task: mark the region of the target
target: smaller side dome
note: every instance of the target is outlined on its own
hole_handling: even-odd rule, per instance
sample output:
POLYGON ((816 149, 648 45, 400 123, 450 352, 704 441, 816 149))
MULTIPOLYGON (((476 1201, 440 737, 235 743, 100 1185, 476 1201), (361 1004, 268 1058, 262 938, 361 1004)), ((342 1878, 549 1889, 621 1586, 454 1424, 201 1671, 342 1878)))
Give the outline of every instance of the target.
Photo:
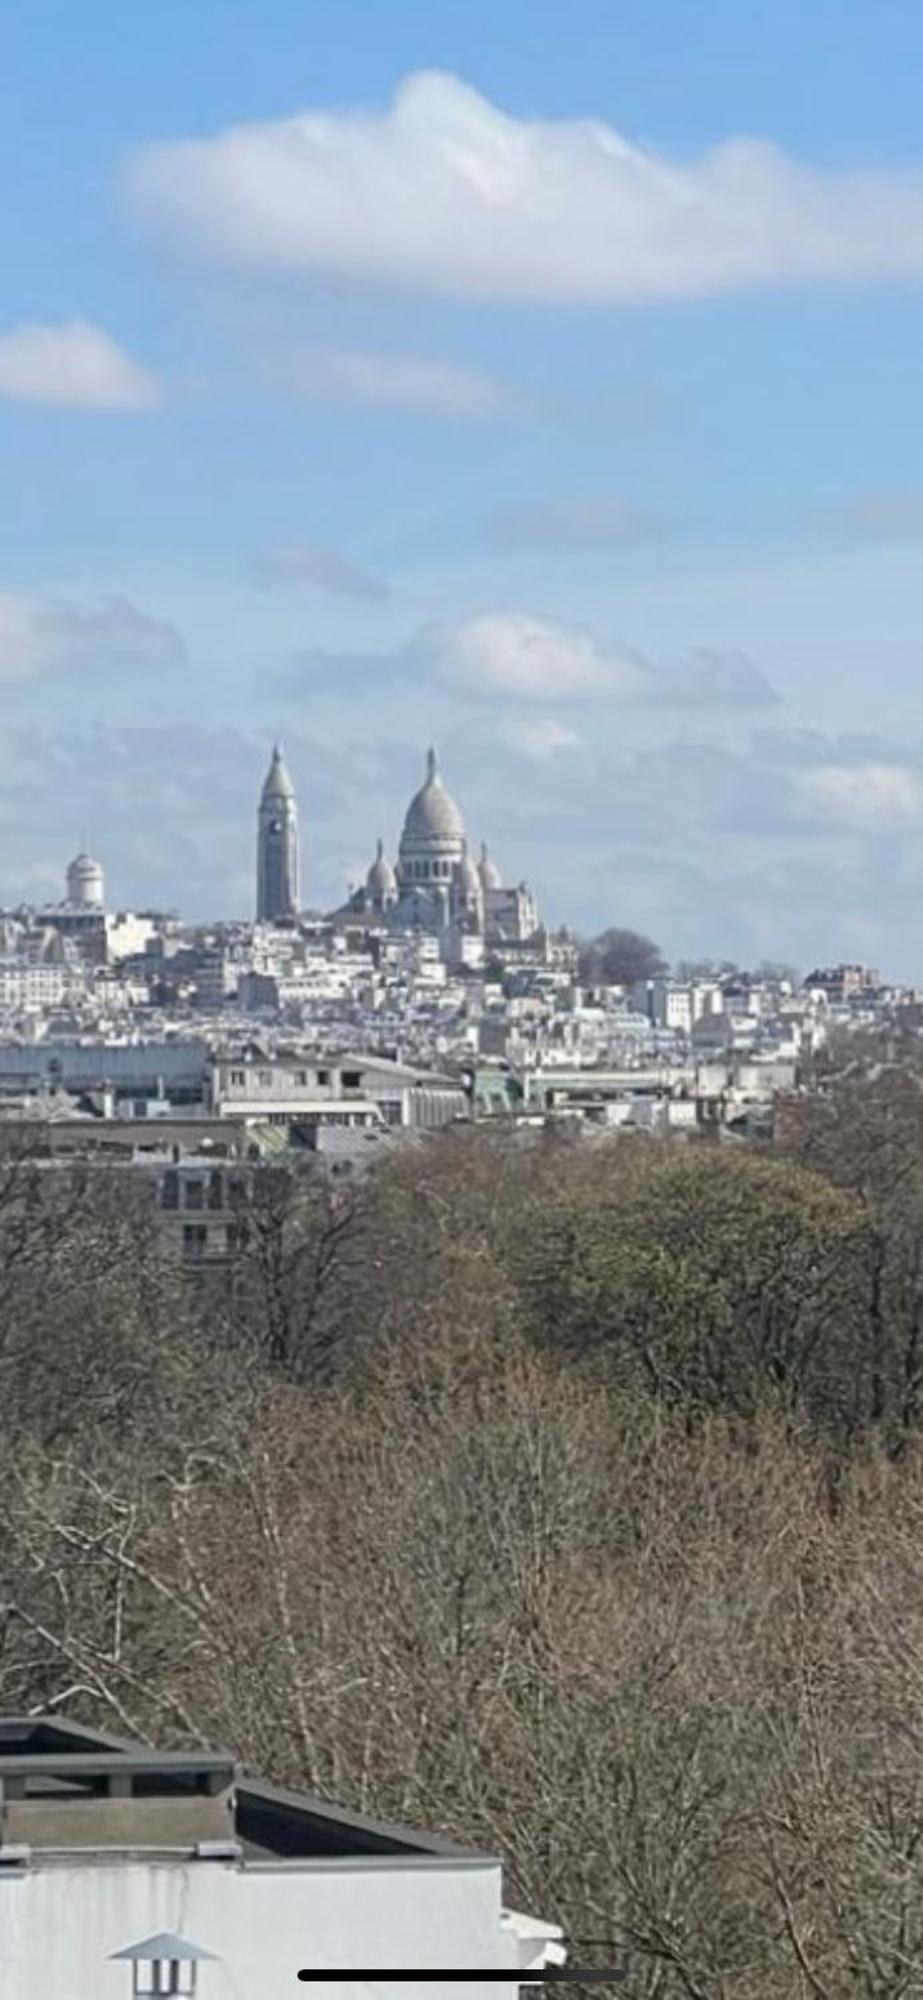
POLYGON ((376 856, 368 872, 367 879, 367 888, 370 895, 377 897, 394 896, 397 892, 397 885, 395 873, 391 865, 384 857, 383 843, 381 839, 377 840, 376 856))
POLYGON ((460 861, 456 864, 454 875, 456 886, 464 896, 480 897, 482 887, 479 872, 472 861, 466 849, 460 861))
POLYGON ((486 892, 501 889, 503 885, 500 872, 496 864, 490 855, 486 843, 482 843, 478 872, 482 889, 486 892))

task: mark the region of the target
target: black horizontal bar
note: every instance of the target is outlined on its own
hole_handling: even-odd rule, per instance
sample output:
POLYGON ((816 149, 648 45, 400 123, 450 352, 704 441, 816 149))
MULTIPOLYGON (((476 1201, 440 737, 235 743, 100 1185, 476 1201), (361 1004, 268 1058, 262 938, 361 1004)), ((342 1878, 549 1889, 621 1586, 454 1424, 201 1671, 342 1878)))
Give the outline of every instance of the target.
POLYGON ((325 1980, 334 1981, 391 1979, 407 1982, 435 1981, 476 1983, 490 1981, 527 1985, 558 1982, 567 1983, 622 1983, 628 1976, 626 1970, 612 1967, 579 1969, 564 1966, 543 1968, 530 1973, 520 1968, 494 1969, 406 1969, 394 1968, 325 1970, 321 1968, 300 1969, 297 1974, 298 1981, 325 1980))

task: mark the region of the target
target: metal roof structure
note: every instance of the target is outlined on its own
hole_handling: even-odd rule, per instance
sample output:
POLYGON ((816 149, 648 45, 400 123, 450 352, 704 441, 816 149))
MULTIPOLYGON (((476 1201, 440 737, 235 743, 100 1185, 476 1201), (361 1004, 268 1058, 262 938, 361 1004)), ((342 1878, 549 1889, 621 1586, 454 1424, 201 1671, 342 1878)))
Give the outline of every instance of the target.
POLYGON ((215 1961, 215 1954, 184 1939, 173 1933, 161 1932, 111 1954, 112 1959, 133 1962, 160 1960, 183 1962, 215 1961))

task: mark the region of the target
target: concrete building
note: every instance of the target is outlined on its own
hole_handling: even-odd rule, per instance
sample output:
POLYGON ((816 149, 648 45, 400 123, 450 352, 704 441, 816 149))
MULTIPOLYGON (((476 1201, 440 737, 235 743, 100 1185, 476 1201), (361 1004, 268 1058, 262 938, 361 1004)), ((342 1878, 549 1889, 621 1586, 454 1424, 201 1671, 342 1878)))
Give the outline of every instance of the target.
POLYGON ((283 759, 280 747, 276 744, 261 796, 258 818, 257 880, 257 921, 268 923, 293 920, 297 913, 299 901, 299 846, 296 802, 293 784, 283 759))
POLYGON ((15 1009, 42 1010, 59 1003, 68 987, 70 975, 63 965, 50 963, 31 963, 17 959, 0 959, 0 1008, 7 1010, 15 1009))
POLYGON ((539 917, 535 898, 524 882, 512 887, 496 886, 486 888, 484 894, 485 926, 488 939, 493 943, 501 945, 526 944, 535 938, 539 930, 539 917))
POLYGON ((144 953, 157 934, 159 920, 154 914, 125 911, 109 913, 93 903, 73 904, 68 902, 39 912, 41 924, 73 943, 83 961, 89 965, 113 964, 144 953))
POLYGON ((877 990, 881 985, 881 976, 878 970, 858 964, 840 964, 834 967, 816 968, 807 974, 803 983, 805 990, 822 994, 830 1003, 842 1005, 857 997, 877 990))
POLYGON ((293 1127, 314 1122, 344 1126, 380 1119, 391 1128, 433 1129, 469 1115, 469 1102, 459 1079, 377 1056, 351 1055, 285 1055, 253 1049, 229 1055, 218 1054, 210 1060, 207 1093, 208 1108, 216 1118, 250 1120, 293 1127))
POLYGON ((189 1106, 203 1103, 206 1084, 207 1045, 200 1039, 107 1043, 102 1041, 70 1042, 47 1040, 34 1044, 0 1043, 0 1098, 7 1094, 65 1091, 80 1093, 111 1089, 114 1104, 120 1108, 138 1101, 166 1099, 174 1105, 189 1106))
POLYGON ((379 1823, 253 1778, 226 1754, 159 1752, 55 1718, 0 1718, 0 1984, 5 2000, 141 2000, 141 1996, 189 1996, 195 2000, 257 2000, 295 1992, 298 1971, 313 1972, 319 2000, 365 2000, 370 1973, 380 2000, 402 2000, 401 1970, 415 1974, 422 2000, 443 2000, 440 1970, 471 1970, 462 1992, 488 2000, 514 2000, 529 1973, 566 1957, 559 1927, 504 1908, 501 1861, 421 1832, 379 1823), (508 1970, 508 1982, 478 1978, 508 1970))
POLYGON ((705 1016, 718 1015, 723 1012, 723 997, 720 984, 716 981, 677 982, 668 975, 659 975, 652 978, 638 981, 631 987, 632 1006, 654 1025, 690 1035, 696 1023, 705 1016))

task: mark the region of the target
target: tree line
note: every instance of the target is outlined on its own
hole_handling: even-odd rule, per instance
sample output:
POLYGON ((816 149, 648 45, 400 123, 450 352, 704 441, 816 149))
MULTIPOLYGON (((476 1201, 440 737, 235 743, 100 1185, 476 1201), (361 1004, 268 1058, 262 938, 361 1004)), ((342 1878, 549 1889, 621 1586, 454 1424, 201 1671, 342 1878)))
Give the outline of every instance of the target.
POLYGON ((155 1742, 229 1746, 255 1769, 369 1812, 441 1829, 506 1856, 510 1898, 631 1959, 631 1990, 652 2000, 767 2000, 857 1994, 873 2000, 923 1993, 923 1469, 920 1414, 923 1293, 923 1069, 914 1050, 855 1046, 784 1107, 774 1146, 456 1129, 407 1148, 348 1193, 275 1166, 253 1184, 248 1248, 225 1273, 190 1282, 165 1249, 153 1214, 122 1173, 37 1173, 22 1156, 0 1159, 0 1700, 9 1712, 61 1709, 155 1742))

